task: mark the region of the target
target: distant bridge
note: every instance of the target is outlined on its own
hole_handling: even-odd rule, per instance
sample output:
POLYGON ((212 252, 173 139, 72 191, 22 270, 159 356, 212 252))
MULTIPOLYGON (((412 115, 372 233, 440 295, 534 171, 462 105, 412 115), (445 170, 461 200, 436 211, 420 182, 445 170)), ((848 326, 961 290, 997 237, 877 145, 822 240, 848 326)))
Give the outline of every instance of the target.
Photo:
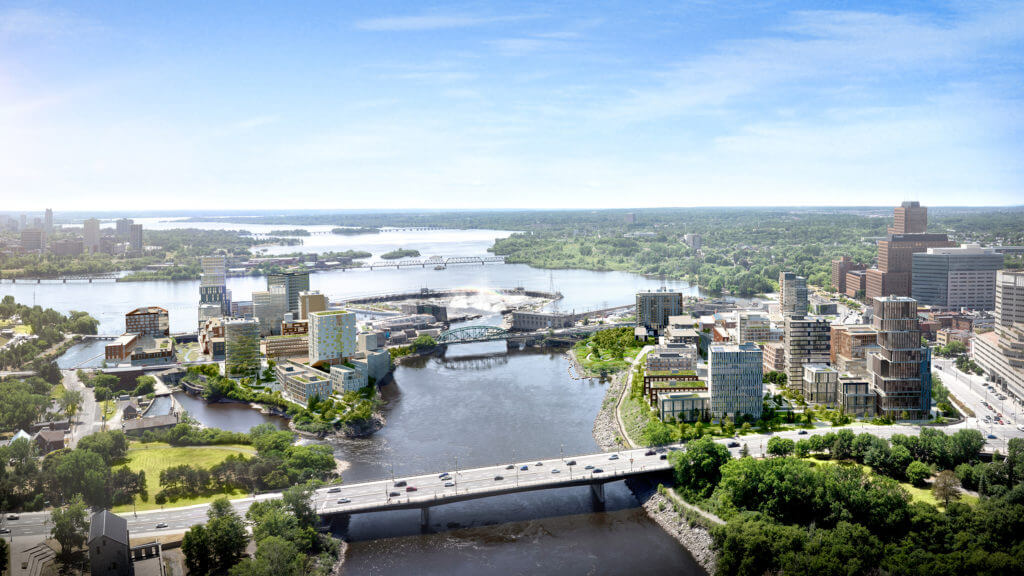
POLYGON ((120 272, 110 272, 106 273, 82 274, 45 276, 30 278, 17 278, 3 279, 11 281, 9 283, 35 283, 39 284, 44 282, 49 283, 86 282, 91 283, 95 280, 117 280, 120 276, 120 272))
POLYGON ((385 268, 420 267, 425 268, 429 266, 446 268, 448 265, 457 264, 477 264, 484 265, 490 263, 495 263, 500 264, 505 262, 505 256, 474 256, 472 257, 433 257, 425 259, 400 259, 392 261, 373 262, 365 264, 360 268, 367 268, 371 270, 378 268, 385 268))
POLYGON ((494 326, 478 325, 476 326, 467 326, 449 330, 442 332, 437 339, 437 344, 452 344, 482 342, 506 340, 515 335, 505 329, 494 326))

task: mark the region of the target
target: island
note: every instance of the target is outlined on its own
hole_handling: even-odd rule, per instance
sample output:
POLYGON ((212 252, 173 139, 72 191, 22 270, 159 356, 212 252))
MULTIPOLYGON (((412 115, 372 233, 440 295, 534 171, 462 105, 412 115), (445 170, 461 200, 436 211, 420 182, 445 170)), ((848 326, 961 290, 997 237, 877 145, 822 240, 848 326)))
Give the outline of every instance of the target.
POLYGON ((381 255, 380 257, 385 260, 393 260, 410 257, 417 257, 421 255, 418 250, 400 248, 381 255))

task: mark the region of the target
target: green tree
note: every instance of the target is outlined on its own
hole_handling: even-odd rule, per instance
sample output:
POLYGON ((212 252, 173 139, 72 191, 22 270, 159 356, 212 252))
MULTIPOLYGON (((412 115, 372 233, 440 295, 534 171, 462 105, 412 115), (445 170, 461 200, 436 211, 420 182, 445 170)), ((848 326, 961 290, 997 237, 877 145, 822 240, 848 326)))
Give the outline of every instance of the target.
POLYGON ((959 464, 971 462, 977 460, 984 445, 985 439, 979 430, 973 429, 965 428, 959 430, 950 437, 948 445, 949 449, 950 465, 955 466, 959 464))
POLYGON ((956 474, 950 470, 943 470, 937 475, 932 488, 935 498, 942 501, 947 509, 951 500, 959 500, 961 495, 960 484, 956 474))
POLYGON ((794 452, 795 444, 793 440, 780 437, 773 437, 768 440, 767 447, 767 453, 771 455, 781 457, 788 456, 794 452))
POLYGON ((302 576, 307 573, 305 557, 299 553, 295 544, 288 540, 277 536, 270 536, 258 542, 255 558, 243 561, 231 569, 228 576, 302 576))
POLYGON ((87 519, 87 509, 81 497, 77 497, 63 507, 54 509, 51 513, 51 520, 52 524, 51 535, 61 546, 60 556, 63 562, 67 562, 72 558, 75 549, 80 548, 85 542, 89 527, 87 519))
POLYGON ((198 524, 191 527, 184 535, 182 542, 182 551, 189 574, 195 574, 199 576, 210 574, 214 563, 214 559, 209 530, 205 525, 198 524))
POLYGON ((156 380, 153 376, 144 375, 138 377, 136 380, 136 387, 132 393, 135 396, 143 396, 149 394, 154 393, 156 380))
POLYGON ((208 511, 209 520, 207 524, 209 545, 212 559, 211 571, 215 574, 223 574, 228 572, 238 561, 242 556, 248 541, 248 536, 243 522, 234 511, 227 499, 222 497, 214 501, 208 511))
POLYGON ((0 537, 0 575, 5 574, 9 563, 9 549, 7 541, 0 537))
POLYGON ((721 477, 720 467, 732 458, 727 447, 713 441, 711 436, 704 436, 688 443, 685 450, 670 453, 669 458, 673 466, 675 478, 678 485, 700 497, 706 497, 710 495, 721 477))
POLYGON ((65 389, 60 393, 59 402, 61 409, 69 420, 72 420, 80 409, 83 401, 82 394, 79 390, 65 389))
POLYGON ((926 463, 916 460, 908 465, 905 471, 905 475, 908 481, 915 486, 920 487, 925 485, 925 481, 931 474, 931 468, 926 463))

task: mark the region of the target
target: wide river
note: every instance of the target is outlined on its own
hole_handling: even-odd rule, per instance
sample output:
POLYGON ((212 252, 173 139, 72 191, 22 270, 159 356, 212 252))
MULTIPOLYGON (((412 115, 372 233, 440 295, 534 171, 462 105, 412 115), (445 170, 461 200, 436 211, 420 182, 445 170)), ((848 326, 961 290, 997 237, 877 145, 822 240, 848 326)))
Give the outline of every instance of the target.
MULTIPOLYGON (((337 457, 349 463, 344 480, 354 482, 398 475, 436 472, 461 467, 479 466, 598 451, 590 430, 607 388, 603 381, 572 379, 564 354, 530 351, 502 354, 504 343, 451 346, 445 358, 422 359, 396 369, 393 383, 383 388, 387 425, 371 438, 339 441, 333 445, 337 457)), ((431 532, 421 533, 416 510, 354 516, 347 527, 346 574, 626 574, 703 574, 688 552, 647 517, 623 482, 608 484, 606 509, 595 512, 588 488, 570 488, 513 495, 442 506, 431 510, 431 532)), ((311 275, 311 286, 335 299, 362 294, 454 287, 557 289, 566 297, 556 305, 565 310, 581 310, 631 303, 637 290, 658 288, 664 283, 632 274, 570 270, 540 270, 521 265, 452 266, 445 270, 421 269, 328 272, 311 275)), ((112 334, 123 331, 123 313, 138 306, 155 305, 169 309, 172 331, 194 331, 199 282, 29 284, 0 284, 0 293, 60 310, 85 309, 101 320, 101 333, 112 334)), ((492 240, 507 231, 461 236, 450 231, 405 232, 400 246, 422 250, 424 255, 484 255, 492 240)), ((241 430, 264 420, 261 415, 241 405, 204 406, 193 401, 185 407, 208 425, 241 430)), ((332 237, 332 250, 363 249, 378 254, 380 235, 332 237)), ((228 283, 236 299, 247 299, 253 290, 265 289, 264 278, 231 278, 228 283)), ((684 283, 669 283, 676 290, 697 293, 684 283)))

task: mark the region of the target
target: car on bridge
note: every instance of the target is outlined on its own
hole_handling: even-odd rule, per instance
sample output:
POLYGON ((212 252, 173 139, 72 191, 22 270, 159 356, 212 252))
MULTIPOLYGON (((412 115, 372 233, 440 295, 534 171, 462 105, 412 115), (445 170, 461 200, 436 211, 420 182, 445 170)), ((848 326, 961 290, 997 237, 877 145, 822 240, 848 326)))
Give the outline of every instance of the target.
POLYGON ((521 471, 526 471, 529 469, 528 465, 522 465, 520 468, 521 471))
POLYGON ((341 492, 341 488, 339 487, 333 487, 327 490, 328 493, 337 493, 341 492))
POLYGON ((158 529, 167 528, 169 524, 162 522, 158 523, 157 523, 155 527, 158 529))
POLYGON ((336 501, 339 504, 346 504, 351 502, 352 501, 348 498, 342 498, 336 501))
POLYGON ((556 468, 551 470, 551 474, 556 474, 560 473, 560 470, 556 468))
POLYGON ((418 490, 415 486, 407 486, 405 489, 406 492, 414 492, 418 490))
POLYGON ((577 462, 574 460, 568 460, 570 461, 566 462, 566 465, 571 466, 577 465, 577 462))
POLYGON ((500 475, 496 475, 494 478, 494 481, 500 481, 504 480, 504 477, 500 475))
POLYGON ((619 459, 619 458, 618 454, 613 454, 607 459, 611 460, 615 460, 619 459))
POLYGON ((396 491, 392 491, 389 493, 389 497, 396 497, 400 496, 400 493, 396 491))
POLYGON ((448 481, 447 481, 444 483, 444 487, 453 487, 455 486, 454 482, 448 481))
POLYGON ((652 449, 650 449, 646 451, 644 455, 647 456, 652 456, 656 454, 656 451, 652 449))
POLYGON ((515 465, 514 464, 510 464, 505 467, 506 470, 513 470, 515 469, 515 465))
POLYGON ((604 472, 603 469, 600 468, 596 468, 592 470, 592 474, 600 474, 604 472))
POLYGON ((396 481, 394 484, 395 487, 402 487, 406 486, 407 482, 403 480, 398 480, 400 481, 396 481))
POLYGON ((593 470, 595 467, 592 465, 587 465, 585 468, 585 470, 593 470))

